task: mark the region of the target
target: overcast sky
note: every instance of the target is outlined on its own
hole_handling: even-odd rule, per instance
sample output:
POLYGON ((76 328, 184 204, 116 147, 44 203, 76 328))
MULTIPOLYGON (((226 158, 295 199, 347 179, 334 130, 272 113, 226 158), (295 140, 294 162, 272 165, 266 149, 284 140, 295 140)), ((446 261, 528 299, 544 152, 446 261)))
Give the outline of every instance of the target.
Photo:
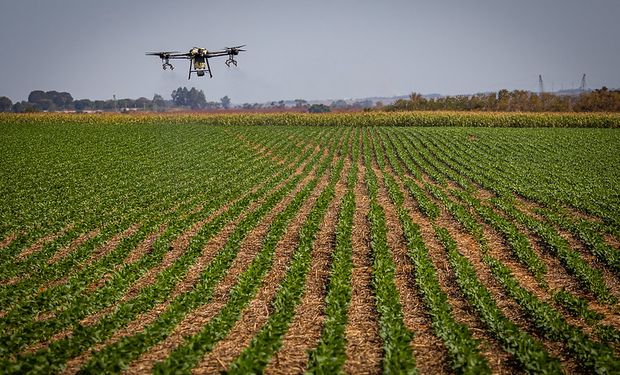
POLYGON ((546 89, 578 87, 583 73, 587 74, 588 87, 620 87, 620 0, 436 0, 418 1, 315 0, 309 1, 275 0, 250 1, 240 0, 166 0, 0 0, 0 96, 6 95, 14 101, 26 99, 30 91, 37 89, 67 91, 75 97, 96 99, 152 97, 155 92, 169 99, 171 91, 180 86, 202 88, 210 102, 228 94, 234 103, 267 101, 285 99, 323 99, 402 95, 413 92, 451 94, 483 92, 502 88, 538 90, 538 74, 542 74, 546 89), (195 46, 217 49, 238 44, 247 44, 247 52, 239 56, 238 68, 226 68, 224 58, 212 59, 213 78, 187 78, 187 61, 176 61, 174 72, 163 71, 158 58, 143 55, 147 51, 170 50, 186 51, 195 46))

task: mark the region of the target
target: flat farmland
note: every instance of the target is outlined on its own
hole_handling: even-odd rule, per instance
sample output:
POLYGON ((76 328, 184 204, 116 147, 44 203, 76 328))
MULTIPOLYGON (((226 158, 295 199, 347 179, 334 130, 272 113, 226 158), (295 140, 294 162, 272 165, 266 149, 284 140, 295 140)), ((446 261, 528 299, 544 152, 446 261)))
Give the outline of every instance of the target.
POLYGON ((339 373, 595 373, 620 374, 620 115, 457 113, 276 114, 258 115, 2 115, 0 124, 0 373, 339 373))

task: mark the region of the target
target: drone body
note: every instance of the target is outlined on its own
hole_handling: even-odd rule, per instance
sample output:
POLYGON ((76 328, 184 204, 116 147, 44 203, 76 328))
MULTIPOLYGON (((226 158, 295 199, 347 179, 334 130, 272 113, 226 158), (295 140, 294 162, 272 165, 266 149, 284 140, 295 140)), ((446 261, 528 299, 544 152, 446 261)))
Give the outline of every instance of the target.
POLYGON ((197 76, 204 76, 207 72, 212 79, 211 69, 209 63, 209 58, 226 56, 229 58, 224 62, 229 68, 231 64, 237 67, 237 62, 234 57, 245 49, 240 49, 246 45, 239 45, 241 46, 227 47, 225 49, 216 51, 209 51, 204 48, 194 47, 187 53, 182 53, 177 51, 147 52, 146 55, 159 56, 162 61, 162 67, 165 71, 168 67, 172 70, 174 69, 173 65, 168 61, 171 59, 189 59, 189 70, 188 79, 190 79, 192 73, 196 73, 197 76))

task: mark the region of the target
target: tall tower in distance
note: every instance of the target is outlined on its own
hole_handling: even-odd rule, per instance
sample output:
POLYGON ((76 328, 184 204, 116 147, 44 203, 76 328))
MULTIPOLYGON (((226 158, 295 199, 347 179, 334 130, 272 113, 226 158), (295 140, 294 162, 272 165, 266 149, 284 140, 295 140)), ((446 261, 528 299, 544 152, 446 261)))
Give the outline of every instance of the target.
POLYGON ((586 74, 584 73, 581 80, 580 91, 581 92, 585 92, 586 90, 586 74))
POLYGON ((539 75, 539 95, 543 96, 542 95, 544 92, 544 87, 542 75, 539 75))

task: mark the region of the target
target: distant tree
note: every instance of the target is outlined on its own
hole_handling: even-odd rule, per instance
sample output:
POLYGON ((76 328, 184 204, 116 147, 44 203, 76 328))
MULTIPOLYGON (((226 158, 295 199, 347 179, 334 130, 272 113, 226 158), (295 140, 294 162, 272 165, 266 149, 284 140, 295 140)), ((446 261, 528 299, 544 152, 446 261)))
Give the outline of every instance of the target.
POLYGON ((200 109, 205 108, 207 104, 204 92, 193 87, 189 90, 185 87, 180 87, 173 91, 171 95, 173 100, 173 103, 177 106, 185 107, 189 107, 193 109, 200 109))
POLYGON ((160 111, 164 110, 166 105, 166 103, 164 99, 161 95, 157 94, 154 94, 152 101, 153 110, 160 111))
POLYGON ((28 103, 26 102, 15 102, 12 107, 12 111, 18 113, 24 112, 24 103, 28 103))
POLYGON ((117 107, 121 110, 125 110, 131 108, 135 108, 135 100, 128 98, 117 99, 117 107))
POLYGON ((183 107, 188 105, 187 100, 189 92, 186 87, 179 87, 178 89, 174 90, 173 91, 171 95, 173 102, 176 106, 180 106, 183 107))
POLYGON ((311 113, 326 113, 331 111, 329 106, 322 104, 313 104, 308 108, 308 112, 311 113))
POLYGON ((13 104, 9 97, 5 97, 7 96, 3 96, 1 97, 0 98, 0 112, 8 112, 12 111, 13 104))
POLYGON ((331 108, 338 109, 345 109, 349 108, 348 104, 344 100, 340 99, 339 100, 333 101, 330 106, 331 108))
POLYGON ((148 99, 144 97, 141 97, 135 100, 135 104, 136 108, 142 109, 146 110, 146 109, 151 107, 151 101, 148 99))
POLYGON ((509 109, 510 95, 509 91, 505 89, 503 89, 498 92, 497 97, 497 107, 496 109, 500 111, 506 111, 509 109))
POLYGON ((192 109, 202 109, 206 107, 206 99, 203 91, 202 90, 198 90, 193 87, 189 90, 188 94, 187 103, 192 109))
POLYGON ((228 96, 225 96, 220 99, 222 107, 225 109, 229 109, 230 108, 231 100, 228 96))
POLYGON ((58 108, 51 99, 42 99, 36 103, 32 103, 39 109, 45 111, 54 111, 58 109, 58 108))
POLYGON ((28 102, 37 108, 42 110, 46 110, 50 111, 62 109, 68 109, 73 108, 73 99, 70 93, 66 92, 60 92, 53 90, 45 92, 41 90, 34 90, 29 94, 28 98, 28 102))
POLYGON ((93 103, 91 100, 87 99, 81 99, 73 102, 74 108, 78 111, 90 110, 93 109, 93 103))
POLYGON ((54 95, 50 95, 50 92, 47 92, 48 99, 52 100, 57 107, 62 109, 66 109, 70 108, 73 102, 73 98, 70 93, 66 92, 58 92, 54 91, 54 95))
POLYGON ((412 92, 409 96, 410 101, 411 109, 415 110, 419 109, 423 109, 427 103, 428 102, 420 93, 412 92))
POLYGON ((295 108, 303 108, 308 106, 308 102, 306 100, 302 99, 296 99, 294 100, 295 104, 295 108))
POLYGON ((33 104, 25 101, 20 101, 22 102, 17 102, 13 104, 13 109, 12 107, 13 112, 19 112, 17 113, 28 112, 37 112, 38 110, 33 104))
POLYGON ((47 96, 45 92, 41 90, 34 90, 29 94, 28 98, 28 102, 31 103, 35 104, 42 100, 47 99, 47 96))
POLYGON ((361 109, 373 108, 373 101, 369 99, 364 99, 366 100, 361 100, 357 101, 352 104, 351 105, 352 108, 361 109))

